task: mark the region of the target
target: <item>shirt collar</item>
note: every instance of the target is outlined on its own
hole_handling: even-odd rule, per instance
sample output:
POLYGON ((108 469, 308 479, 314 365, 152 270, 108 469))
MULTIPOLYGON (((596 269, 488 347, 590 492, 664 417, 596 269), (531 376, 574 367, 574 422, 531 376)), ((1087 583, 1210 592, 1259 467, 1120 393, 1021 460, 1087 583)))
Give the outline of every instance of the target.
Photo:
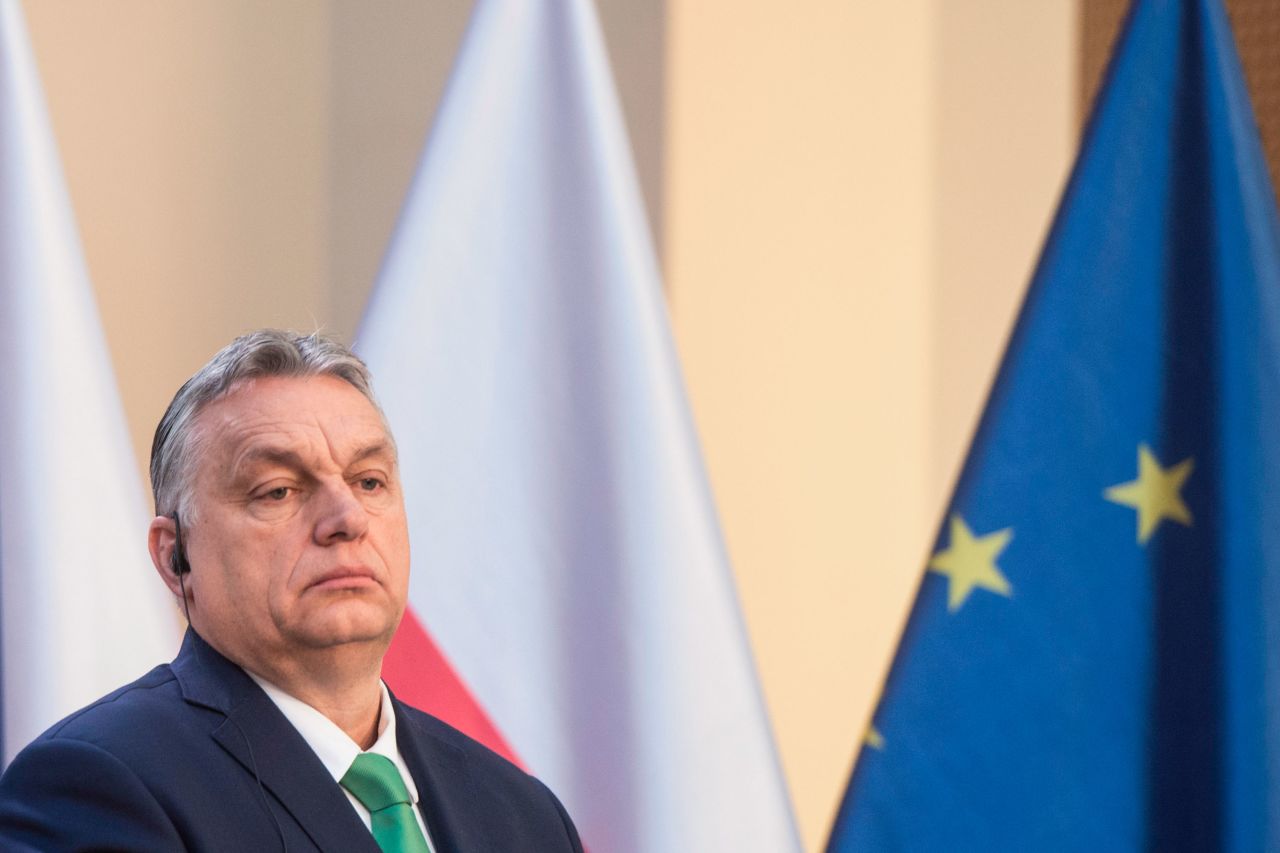
MULTIPOLYGON (((361 751, 358 745, 338 726, 318 710, 285 692, 275 685, 246 670, 247 674, 258 684, 309 745, 336 782, 343 777, 361 751)), ((376 741, 367 751, 385 756, 393 761, 400 773, 412 802, 416 805, 419 799, 415 782, 398 749, 396 737, 396 719, 390 695, 385 683, 379 681, 381 703, 376 741)))

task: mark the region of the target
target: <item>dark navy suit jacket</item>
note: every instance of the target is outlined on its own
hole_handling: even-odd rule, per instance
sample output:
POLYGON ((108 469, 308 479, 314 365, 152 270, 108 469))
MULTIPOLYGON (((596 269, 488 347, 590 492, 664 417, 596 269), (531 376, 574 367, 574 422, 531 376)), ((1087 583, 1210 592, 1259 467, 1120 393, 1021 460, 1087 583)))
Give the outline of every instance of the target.
MULTIPOLYGON (((259 851, 379 853, 369 831, 310 747, 260 688, 240 669, 189 630, 178 658, 55 725, 24 749, 0 778, 0 850, 259 851)), ((575 828, 557 799, 543 784, 443 722, 394 700, 398 745, 418 788, 422 811, 438 853, 475 853, 479 851, 582 851, 575 828)))

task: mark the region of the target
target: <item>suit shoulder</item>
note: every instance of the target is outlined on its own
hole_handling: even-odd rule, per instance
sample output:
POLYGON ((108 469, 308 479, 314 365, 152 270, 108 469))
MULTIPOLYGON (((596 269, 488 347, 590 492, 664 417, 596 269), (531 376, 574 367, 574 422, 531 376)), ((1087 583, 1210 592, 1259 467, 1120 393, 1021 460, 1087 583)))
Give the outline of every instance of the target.
POLYGON ((141 778, 109 751, 80 739, 37 739, 19 754, 0 777, 0 848, 9 851, 92 849, 145 850, 175 850, 183 847, 176 829, 152 791, 141 778))
POLYGON ((404 714, 404 720, 417 736, 428 738, 437 744, 458 754, 480 779, 484 779, 492 791, 506 791, 509 797, 542 801, 550 793, 542 782, 508 759, 491 748, 435 716, 398 702, 404 714))
POLYGON ((146 770, 160 764, 166 747, 155 738, 156 732, 165 730, 171 718, 160 709, 182 703, 163 700, 165 694, 180 695, 168 666, 161 666, 58 722, 24 748, 0 776, 0 850, 100 849, 172 850, 184 847, 174 825, 157 796, 158 787, 146 770))
POLYGON ((437 717, 401 702, 396 701, 405 719, 419 734, 429 736, 440 742, 461 752, 470 760, 475 760, 503 772, 529 776, 522 769, 491 748, 437 717))
POLYGON ((168 663, 156 667, 138 679, 115 690, 54 724, 36 739, 32 744, 59 739, 77 739, 109 747, 112 741, 123 736, 128 739, 147 731, 150 725, 161 725, 180 711, 182 705, 180 688, 168 663))

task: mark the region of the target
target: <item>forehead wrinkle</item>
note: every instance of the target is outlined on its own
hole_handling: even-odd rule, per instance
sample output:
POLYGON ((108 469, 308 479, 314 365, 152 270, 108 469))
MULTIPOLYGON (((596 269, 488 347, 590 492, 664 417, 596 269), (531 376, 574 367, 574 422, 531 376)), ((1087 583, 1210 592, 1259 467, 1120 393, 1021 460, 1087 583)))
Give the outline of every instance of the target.
POLYGON ((253 431, 242 439, 244 446, 237 451, 227 467, 232 479, 241 477, 261 464, 281 466, 296 473, 336 472, 348 469, 372 457, 385 455, 394 468, 395 460, 394 446, 383 436, 364 440, 342 441, 342 446, 355 445, 355 449, 347 455, 321 424, 300 423, 303 429, 273 428, 260 433, 253 431))
POLYGON ((345 416, 332 424, 346 429, 338 429, 338 437, 331 434, 330 423, 316 423, 330 458, 345 468, 380 452, 388 452, 394 462, 395 456, 394 445, 383 421, 370 404, 368 413, 353 414, 345 416), (342 448, 337 445, 339 436, 342 440, 342 448))
POLYGON ((378 410, 362 395, 357 396, 362 410, 332 412, 324 406, 282 407, 279 399, 266 388, 265 383, 246 382, 236 386, 229 394, 215 401, 197 417, 200 431, 215 442, 220 437, 232 471, 257 461, 270 461, 308 467, 325 457, 325 466, 344 467, 385 449, 395 459, 395 445, 378 410), (259 397, 258 391, 263 391, 269 396, 259 397))

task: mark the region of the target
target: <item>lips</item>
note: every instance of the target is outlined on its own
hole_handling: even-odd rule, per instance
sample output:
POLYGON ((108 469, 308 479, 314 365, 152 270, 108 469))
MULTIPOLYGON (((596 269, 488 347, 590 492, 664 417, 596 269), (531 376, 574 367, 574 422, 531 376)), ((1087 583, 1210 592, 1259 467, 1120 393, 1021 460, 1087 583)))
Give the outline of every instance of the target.
POLYGON ((359 566, 354 567, 339 567, 328 571, 322 574, 308 586, 312 588, 332 590, 343 589, 355 589, 378 584, 374 574, 370 569, 359 566))

